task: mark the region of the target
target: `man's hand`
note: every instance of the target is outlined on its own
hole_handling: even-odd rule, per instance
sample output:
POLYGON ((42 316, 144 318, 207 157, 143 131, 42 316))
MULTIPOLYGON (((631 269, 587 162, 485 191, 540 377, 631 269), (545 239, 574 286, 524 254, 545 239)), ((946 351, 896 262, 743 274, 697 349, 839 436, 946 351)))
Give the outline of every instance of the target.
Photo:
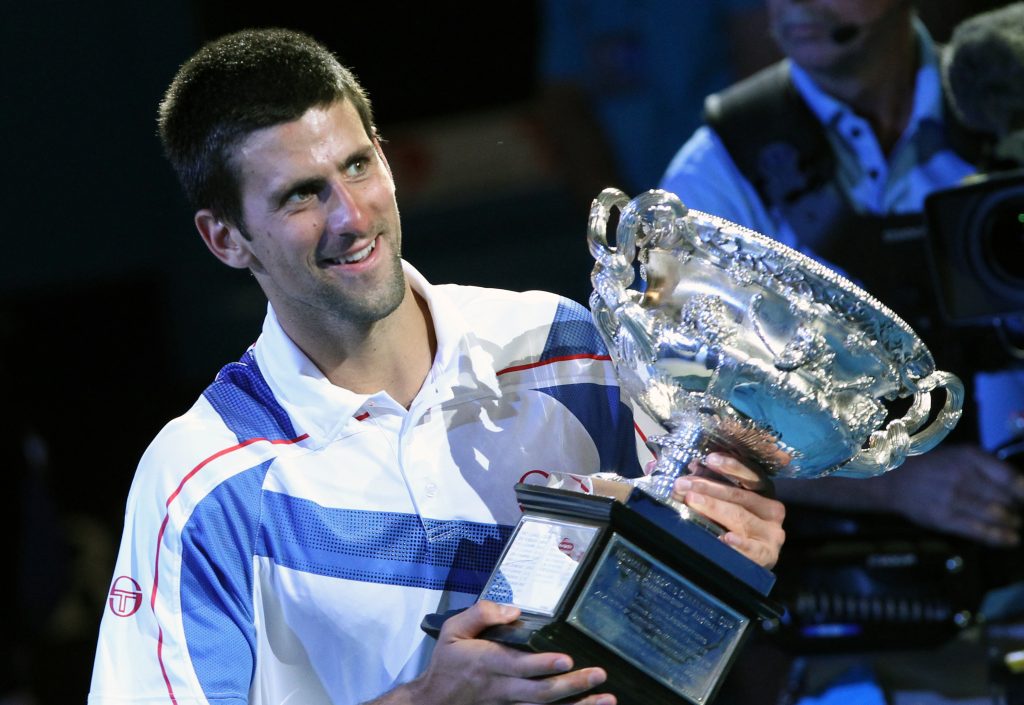
MULTIPOLYGON (((786 535, 782 527, 786 509, 782 503, 737 486, 695 476, 682 476, 675 481, 671 498, 685 503, 696 511, 728 529, 721 539, 765 568, 772 568, 778 559, 786 535)), ((735 458, 719 453, 710 453, 703 463, 707 468, 730 477, 741 477, 754 474, 735 458)))
POLYGON ((580 705, 615 705, 615 698, 608 694, 582 694, 607 680, 607 674, 601 668, 586 668, 573 671, 572 659, 566 654, 525 652, 476 637, 487 627, 514 622, 519 616, 519 609, 486 601, 480 601, 466 610, 448 619, 442 627, 432 659, 425 672, 414 681, 375 702, 381 703, 415 703, 419 705, 483 705, 513 703, 570 703, 580 705))
POLYGON ((968 445, 951 445, 938 448, 923 455, 909 458, 903 466, 878 477, 863 480, 880 498, 880 507, 897 512, 919 525, 956 534, 994 546, 1014 546, 1020 542, 1021 519, 1020 513, 1024 492, 1024 480, 1013 467, 976 447, 968 445))
POLYGON ((1012 467, 976 446, 951 444, 939 447, 922 455, 908 458, 903 465, 880 476, 862 479, 831 477, 809 480, 776 481, 777 492, 786 502, 847 511, 885 512, 896 513, 923 527, 962 536, 991 546, 1006 547, 1018 545, 1021 540, 1021 510, 1024 503, 1024 478, 1012 467))

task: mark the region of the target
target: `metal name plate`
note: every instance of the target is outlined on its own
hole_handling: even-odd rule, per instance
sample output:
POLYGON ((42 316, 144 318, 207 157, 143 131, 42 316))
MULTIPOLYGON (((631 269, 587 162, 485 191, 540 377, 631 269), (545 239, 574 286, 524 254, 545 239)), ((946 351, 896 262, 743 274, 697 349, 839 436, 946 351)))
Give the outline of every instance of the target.
POLYGON ((569 623, 681 696, 697 704, 705 703, 712 694, 749 624, 750 620, 616 533, 610 540, 568 618, 569 623))

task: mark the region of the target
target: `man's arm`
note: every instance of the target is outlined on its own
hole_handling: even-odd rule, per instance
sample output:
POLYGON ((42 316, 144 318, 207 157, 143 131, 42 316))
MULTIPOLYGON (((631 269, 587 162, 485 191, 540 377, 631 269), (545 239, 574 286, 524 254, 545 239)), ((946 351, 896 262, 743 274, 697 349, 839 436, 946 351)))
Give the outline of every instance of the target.
POLYGON ((763 234, 776 237, 778 229, 753 186, 740 171, 716 132, 708 126, 699 127, 672 159, 658 187, 676 194, 687 207, 736 222, 763 234))
POLYGON ((514 622, 521 614, 517 608, 481 600, 471 607, 445 621, 432 658, 425 672, 413 681, 398 687, 366 705, 497 705, 505 703, 561 703, 583 705, 616 705, 614 696, 607 694, 583 694, 606 681, 607 675, 601 668, 573 669, 571 657, 560 653, 535 653, 517 650, 494 642, 477 638, 486 627, 514 622))
POLYGON ((1022 522, 1019 510, 1024 499, 1024 478, 1011 466, 975 446, 954 444, 940 447, 923 455, 909 458, 902 467, 876 477, 861 479, 830 477, 808 480, 781 480, 776 483, 777 491, 787 502, 853 512, 886 512, 898 514, 922 527, 957 535, 992 546, 1014 546, 1020 543, 1022 522))

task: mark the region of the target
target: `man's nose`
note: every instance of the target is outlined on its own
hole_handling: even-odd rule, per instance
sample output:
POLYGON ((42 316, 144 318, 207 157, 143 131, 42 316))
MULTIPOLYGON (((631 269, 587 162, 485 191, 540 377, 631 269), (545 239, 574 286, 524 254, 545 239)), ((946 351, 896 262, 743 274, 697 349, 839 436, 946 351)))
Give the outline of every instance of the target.
POLYGON ((369 220, 368 211, 362 204, 358 194, 348 185, 339 183, 332 186, 330 195, 328 199, 328 213, 327 224, 330 232, 337 234, 353 233, 357 235, 365 233, 368 228, 369 220))

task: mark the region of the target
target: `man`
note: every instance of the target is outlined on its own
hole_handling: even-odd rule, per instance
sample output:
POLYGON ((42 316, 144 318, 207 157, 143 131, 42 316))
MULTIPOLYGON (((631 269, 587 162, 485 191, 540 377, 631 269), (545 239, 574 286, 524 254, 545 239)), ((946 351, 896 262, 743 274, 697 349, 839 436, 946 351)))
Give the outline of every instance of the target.
MULTIPOLYGON (((240 361, 226 367, 191 410, 167 426, 144 454, 130 494, 122 546, 99 639, 90 703, 158 702, 341 703, 475 703, 544 702, 615 703, 612 695, 590 692, 607 678, 602 668, 575 669, 567 654, 520 652, 477 637, 486 627, 516 620, 517 609, 475 600, 519 514, 512 485, 531 472, 640 471, 632 415, 619 399, 613 371, 584 309, 554 296, 430 284, 401 258, 401 232, 393 182, 363 89, 329 52, 304 35, 282 29, 232 34, 206 46, 181 69, 160 105, 160 137, 196 211, 195 224, 209 250, 228 266, 250 270, 270 302, 262 335, 240 361), (424 614, 470 606, 446 622, 435 647, 418 628, 424 614)), ((724 540, 765 566, 774 564, 783 539, 780 503, 745 491, 695 479, 678 484, 676 496, 730 529, 724 540)), ((737 462, 712 455, 708 464, 737 462)))
MULTIPOLYGON (((958 372, 969 384, 973 350, 947 345, 970 337, 942 331, 932 295, 921 230, 924 201, 931 192, 954 186, 976 171, 974 162, 985 150, 951 118, 943 93, 936 47, 907 0, 767 0, 770 32, 786 57, 783 61, 705 101, 706 122, 673 158, 660 186, 677 194, 688 207, 712 213, 757 230, 845 272, 909 321, 931 347, 941 368, 958 372)), ((827 478, 811 481, 779 481, 776 488, 810 541, 819 514, 806 508, 858 513, 860 520, 823 530, 827 542, 838 533, 849 536, 852 525, 873 528, 882 522, 877 512, 896 514, 922 527, 964 537, 989 547, 1004 548, 1019 545, 1024 484, 1013 468, 977 445, 973 418, 969 415, 943 444, 923 456, 909 458, 897 471, 866 480, 827 478)), ((823 656, 811 645, 793 664, 792 683, 815 684, 804 702, 884 703, 886 694, 910 689, 946 692, 952 684, 970 688, 962 651, 959 662, 938 650, 929 654, 930 669, 918 669, 890 653, 823 656)), ((863 548, 852 543, 822 548, 832 557, 850 551, 830 586, 837 596, 846 590, 854 604, 865 593, 880 605, 887 587, 872 583, 872 571, 858 572, 856 557, 863 548)), ((740 686, 735 702, 776 702, 781 696, 756 678, 740 686)), ((825 607, 816 617, 828 623, 868 630, 885 625, 825 607)), ((806 575, 819 582, 830 564, 806 567, 790 562, 779 574, 792 570, 803 594, 814 595, 816 587, 799 583, 806 575)), ((914 639, 914 621, 893 622, 889 633, 914 639)), ((923 575, 910 566, 899 585, 904 588, 923 575)), ((768 662, 779 653, 768 646, 764 653, 746 652, 768 662)), ((854 636, 844 644, 852 650, 869 643, 854 636)), ((922 586, 924 595, 942 589, 935 583, 922 586)), ((836 636, 830 643, 838 652, 845 642, 836 636)))
MULTIPOLYGON (((904 240, 910 225, 919 225, 925 197, 936 190, 951 187, 976 171, 970 160, 982 152, 952 119, 943 97, 936 49, 908 0, 767 0, 771 31, 787 59, 706 102, 708 124, 699 128, 673 159, 660 185, 692 208, 712 213, 762 232, 842 270, 900 313, 926 338, 944 369, 952 369, 971 381, 958 365, 972 361, 964 349, 940 346, 946 337, 936 332, 937 320, 922 242, 904 240)), ((864 481, 840 479, 778 483, 780 498, 840 509, 896 512, 923 526, 957 534, 994 546, 1011 546, 1020 543, 1019 501, 1024 497, 1024 485, 1012 468, 972 443, 947 443, 924 456, 910 458, 898 472, 864 481)), ((958 431, 968 437, 976 431, 964 422, 958 431)))

